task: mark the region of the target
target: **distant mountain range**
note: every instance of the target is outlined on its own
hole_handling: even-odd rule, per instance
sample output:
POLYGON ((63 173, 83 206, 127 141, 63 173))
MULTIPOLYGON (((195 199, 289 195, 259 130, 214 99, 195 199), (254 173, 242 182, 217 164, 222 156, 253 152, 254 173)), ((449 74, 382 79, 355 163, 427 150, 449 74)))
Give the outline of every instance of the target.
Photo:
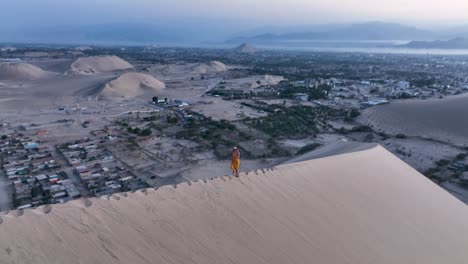
MULTIPOLYGON (((56 43, 107 44, 130 44, 141 45, 160 44, 171 45, 175 44, 236 46, 247 43, 261 47, 272 45, 291 47, 341 47, 345 48, 354 47, 364 48, 375 47, 389 47, 387 46, 414 48, 441 48, 446 49, 467 48, 468 26, 460 26, 443 30, 426 30, 411 26, 393 23, 373 22, 354 24, 330 24, 303 26, 284 26, 280 27, 272 26, 248 29, 249 25, 223 21, 211 20, 204 20, 170 21, 163 20, 150 23, 116 23, 93 25, 74 26, 56 25, 40 28, 33 25, 29 25, 21 29, 0 28, 0 42, 11 43, 45 43, 52 44, 56 43), (404 45, 394 41, 405 41, 410 43, 404 45)), ((250 46, 244 47, 239 50, 254 52, 250 46)))
POLYGON ((431 49, 468 49, 468 39, 464 38, 456 38, 444 41, 440 40, 432 41, 412 41, 407 44, 401 46, 404 47, 408 48, 431 49))
POLYGON ((392 40, 427 40, 434 37, 434 33, 429 31, 419 29, 415 27, 407 26, 398 24, 378 22, 369 22, 369 23, 345 25, 323 29, 315 27, 310 30, 299 31, 280 34, 266 33, 248 37, 237 37, 229 39, 227 42, 237 44, 246 42, 253 43, 261 43, 275 41, 319 40, 338 41, 356 41, 371 40, 375 41, 392 40))

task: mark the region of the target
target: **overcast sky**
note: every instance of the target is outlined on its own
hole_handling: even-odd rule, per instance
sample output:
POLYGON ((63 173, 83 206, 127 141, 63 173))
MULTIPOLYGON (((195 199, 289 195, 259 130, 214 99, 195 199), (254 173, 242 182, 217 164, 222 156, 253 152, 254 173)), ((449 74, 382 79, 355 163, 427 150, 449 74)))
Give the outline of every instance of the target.
POLYGON ((78 25, 85 24, 117 22, 157 22, 162 19, 191 18, 216 18, 246 23, 254 26, 269 25, 289 25, 327 23, 360 22, 375 20, 383 21, 409 23, 416 25, 432 25, 436 23, 451 24, 468 22, 468 0, 317 0, 0 0, 0 22, 11 27, 22 25, 74 24, 78 25))

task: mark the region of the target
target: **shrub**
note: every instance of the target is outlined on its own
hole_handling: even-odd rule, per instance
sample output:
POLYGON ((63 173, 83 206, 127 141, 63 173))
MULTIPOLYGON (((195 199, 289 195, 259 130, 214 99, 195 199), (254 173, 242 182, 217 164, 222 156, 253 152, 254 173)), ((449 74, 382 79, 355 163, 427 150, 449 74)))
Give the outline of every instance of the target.
POLYGON ((395 137, 399 139, 405 139, 408 137, 406 135, 402 134, 397 134, 395 137))
POLYGON ((361 114, 359 110, 355 109, 352 109, 349 114, 350 119, 351 118, 355 118, 359 116, 361 115, 359 114, 361 114))
POLYGON ((313 144, 309 144, 303 147, 295 154, 300 155, 310 152, 311 151, 312 151, 321 146, 321 144, 315 143, 311 143, 313 144))
POLYGON ((449 164, 450 162, 451 161, 444 159, 440 159, 442 160, 436 161, 436 164, 439 166, 445 166, 449 164))
POLYGON ((461 153, 457 155, 456 158, 458 160, 462 160, 466 158, 467 156, 467 154, 465 153, 461 153))
POLYGON ((151 129, 147 129, 149 128, 143 130, 138 134, 141 136, 150 136, 152 133, 151 129))

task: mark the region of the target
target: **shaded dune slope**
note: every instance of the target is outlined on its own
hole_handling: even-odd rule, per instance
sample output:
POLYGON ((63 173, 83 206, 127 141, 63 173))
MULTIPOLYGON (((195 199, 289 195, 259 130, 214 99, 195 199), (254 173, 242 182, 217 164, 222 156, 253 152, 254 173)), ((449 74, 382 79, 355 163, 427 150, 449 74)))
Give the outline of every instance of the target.
POLYGON ((220 177, 211 180, 164 187, 157 190, 149 189, 132 193, 124 193, 105 198, 75 201, 60 205, 42 207, 37 209, 11 212, 1 217, 0 232, 0 247, 3 251, 1 262, 6 263, 242 263, 320 263, 325 264, 348 263, 354 264, 373 263, 385 264, 406 263, 437 264, 441 263, 464 264, 468 258, 468 211, 466 206, 384 149, 379 146, 364 151, 280 166, 269 170, 251 172, 238 178, 220 177))

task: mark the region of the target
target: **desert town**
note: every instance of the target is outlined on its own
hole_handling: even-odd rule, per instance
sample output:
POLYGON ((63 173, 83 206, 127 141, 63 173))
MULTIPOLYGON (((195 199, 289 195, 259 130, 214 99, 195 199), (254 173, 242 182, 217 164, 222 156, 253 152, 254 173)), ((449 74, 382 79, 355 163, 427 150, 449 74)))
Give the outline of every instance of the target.
POLYGON ((421 56, 373 54, 326 54, 259 50, 247 43, 231 50, 148 47, 103 48, 86 46, 74 47, 3 47, 0 52, 0 152, 2 197, 0 202, 1 210, 22 209, 53 203, 64 203, 75 198, 108 196, 116 193, 175 184, 229 174, 229 156, 233 146, 239 147, 243 156, 242 171, 274 167, 302 155, 317 157, 328 151, 330 155, 342 152, 353 142, 378 143, 420 172, 445 188, 464 202, 468 202, 468 145, 465 126, 459 124, 456 119, 442 120, 443 128, 432 127, 430 123, 418 124, 419 120, 424 120, 425 110, 413 110, 448 100, 454 108, 440 109, 450 116, 464 113, 468 80, 464 73, 468 68, 463 57, 421 56), (418 114, 413 122, 406 118, 405 107, 418 114))
POLYGON ((468 1, 454 0, 313 0, 97 0, 0 1, 0 264, 452 264, 468 264, 468 16, 468 1))

